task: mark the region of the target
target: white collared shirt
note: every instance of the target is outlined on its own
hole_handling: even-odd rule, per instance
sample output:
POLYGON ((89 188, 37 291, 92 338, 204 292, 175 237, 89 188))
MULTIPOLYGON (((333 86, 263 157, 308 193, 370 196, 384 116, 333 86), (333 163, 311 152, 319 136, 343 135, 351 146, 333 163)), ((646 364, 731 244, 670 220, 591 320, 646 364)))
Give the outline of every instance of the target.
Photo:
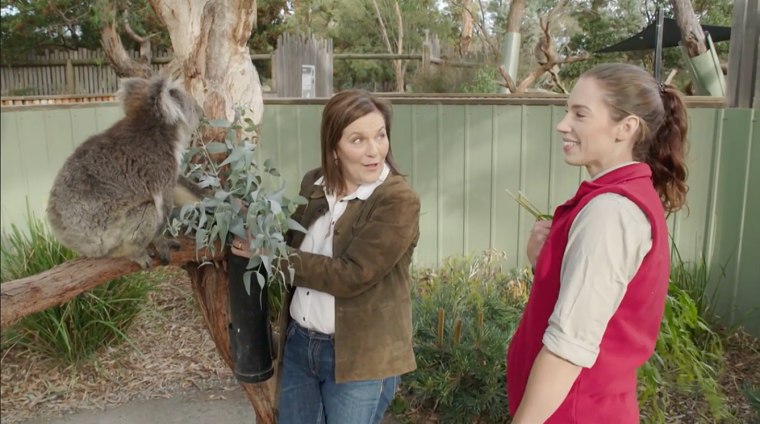
MULTIPOLYGON (((340 199, 334 194, 326 194, 329 211, 317 219, 309 228, 299 249, 306 252, 332 257, 333 253, 333 237, 335 225, 346 210, 349 201, 353 199, 366 200, 380 184, 384 183, 390 172, 390 168, 386 163, 377 181, 370 184, 362 184, 352 193, 340 199)), ((333 295, 316 290, 297 286, 289 310, 292 318, 302 326, 326 334, 335 334, 335 300, 333 295)), ((314 184, 324 186, 324 178, 320 177, 314 184)))

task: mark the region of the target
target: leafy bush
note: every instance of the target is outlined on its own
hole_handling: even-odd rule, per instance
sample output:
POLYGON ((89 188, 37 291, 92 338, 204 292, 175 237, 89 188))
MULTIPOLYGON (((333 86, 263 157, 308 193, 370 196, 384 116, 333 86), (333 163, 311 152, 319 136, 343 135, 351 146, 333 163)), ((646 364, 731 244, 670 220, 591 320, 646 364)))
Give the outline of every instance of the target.
MULTIPOLYGON (((529 291, 530 271, 505 273, 501 267, 503 255, 491 252, 480 256, 448 259, 438 269, 423 269, 415 272, 412 294, 414 318, 414 338, 418 369, 403 378, 401 395, 391 407, 396 416, 409 422, 418 422, 429 416, 443 423, 478 422, 505 422, 509 420, 504 382, 506 348, 521 316, 529 291)), ((689 288, 694 288, 707 275, 704 263, 693 265, 674 261, 664 316, 654 355, 639 371, 639 397, 642 422, 663 422, 676 411, 675 399, 697 399, 703 410, 689 411, 692 416, 702 416, 701 422, 716 422, 730 417, 717 380, 722 365, 723 351, 721 340, 700 314, 698 304, 691 296, 689 288)))
POLYGON ((503 255, 490 252, 480 256, 464 258, 449 258, 439 269, 426 269, 415 273, 413 292, 414 339, 418 369, 404 378, 403 399, 396 402, 394 411, 408 408, 410 415, 427 412, 436 415, 441 422, 504 422, 508 416, 505 388, 505 354, 508 341, 516 328, 528 293, 525 274, 508 274, 502 271, 503 255))
POLYGON ((497 86, 495 81, 501 80, 495 65, 487 65, 479 69, 467 68, 460 68, 444 65, 437 65, 426 71, 419 70, 411 76, 411 81, 412 91, 418 93, 453 93, 457 92, 474 93, 493 93, 497 92, 497 86))
MULTIPOLYGON (((66 303, 26 317, 2 333, 2 349, 17 345, 22 346, 65 363, 76 363, 89 357, 100 347, 128 339, 125 333, 140 310, 153 286, 146 274, 131 274, 108 282, 80 295, 66 303)), ((3 232, 0 261, 2 265, 2 282, 37 274, 76 257, 74 253, 56 241, 43 222, 32 215, 27 218, 28 232, 23 232, 13 224, 9 233, 3 232)))
POLYGON ((473 73, 472 80, 462 85, 462 90, 466 93, 498 93, 498 87, 496 81, 504 80, 499 74, 495 65, 493 66, 487 66, 479 68, 473 73))
POLYGON ((753 383, 745 382, 742 386, 742 391, 744 395, 747 399, 754 412, 755 418, 760 421, 760 385, 753 383))
POLYGON ((700 313, 710 310, 707 303, 700 303, 692 298, 696 282, 706 281, 707 270, 704 262, 696 265, 685 264, 678 258, 673 263, 666 305, 654 355, 639 371, 639 400, 642 418, 645 422, 664 422, 672 403, 675 398, 684 396, 701 398, 706 408, 704 411, 691 411, 694 415, 701 414, 709 421, 724 419, 730 416, 725 401, 725 396, 720 389, 717 379, 723 362, 723 348, 719 335, 711 329, 708 323, 700 313))

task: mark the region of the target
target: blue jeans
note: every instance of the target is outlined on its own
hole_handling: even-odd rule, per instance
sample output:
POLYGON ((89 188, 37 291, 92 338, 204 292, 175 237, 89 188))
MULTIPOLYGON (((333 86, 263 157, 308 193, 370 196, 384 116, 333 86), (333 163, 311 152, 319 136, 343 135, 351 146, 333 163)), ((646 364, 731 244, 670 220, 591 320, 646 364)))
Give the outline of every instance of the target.
POLYGON ((394 397, 400 378, 395 376, 379 380, 370 380, 341 383, 335 383, 335 362, 334 341, 332 336, 310 331, 291 322, 288 327, 284 353, 278 419, 279 424, 378 424, 382 419, 386 409, 394 397))

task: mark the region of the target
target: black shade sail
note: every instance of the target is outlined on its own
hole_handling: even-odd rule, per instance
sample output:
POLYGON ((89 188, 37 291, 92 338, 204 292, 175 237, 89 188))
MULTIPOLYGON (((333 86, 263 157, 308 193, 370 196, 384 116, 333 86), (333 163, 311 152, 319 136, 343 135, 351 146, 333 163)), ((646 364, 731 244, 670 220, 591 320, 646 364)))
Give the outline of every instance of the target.
MULTIPOLYGON (((652 49, 656 49, 657 33, 657 29, 656 22, 653 22, 636 35, 612 45, 596 51, 596 53, 604 53, 652 49)), ((663 28, 663 38, 662 47, 676 47, 681 40, 681 34, 675 19, 665 18, 663 28)), ((705 25, 701 25, 704 31, 709 33, 714 42, 729 40, 731 33, 731 27, 705 25)))

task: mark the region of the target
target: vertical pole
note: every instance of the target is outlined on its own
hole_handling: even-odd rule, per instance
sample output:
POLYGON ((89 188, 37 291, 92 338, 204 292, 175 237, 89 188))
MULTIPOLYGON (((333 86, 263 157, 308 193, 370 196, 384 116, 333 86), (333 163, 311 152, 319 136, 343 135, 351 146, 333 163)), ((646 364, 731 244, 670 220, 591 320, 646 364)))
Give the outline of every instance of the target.
POLYGON ((664 26, 664 16, 662 8, 658 6, 656 12, 656 18, 657 22, 656 27, 656 41, 654 63, 654 78, 659 82, 661 82, 662 64, 662 49, 664 26))
POLYGON ((425 33, 425 40, 422 47, 422 64, 421 66, 423 71, 428 71, 430 66, 431 50, 431 45, 428 31, 426 28, 425 33))
POLYGON ((277 78, 276 55, 276 51, 270 54, 270 66, 271 86, 271 90, 277 93, 277 78))
POLYGON ((67 59, 66 64, 65 79, 66 77, 66 90, 67 94, 76 94, 76 87, 74 75, 74 69, 72 64, 71 59, 67 59))

